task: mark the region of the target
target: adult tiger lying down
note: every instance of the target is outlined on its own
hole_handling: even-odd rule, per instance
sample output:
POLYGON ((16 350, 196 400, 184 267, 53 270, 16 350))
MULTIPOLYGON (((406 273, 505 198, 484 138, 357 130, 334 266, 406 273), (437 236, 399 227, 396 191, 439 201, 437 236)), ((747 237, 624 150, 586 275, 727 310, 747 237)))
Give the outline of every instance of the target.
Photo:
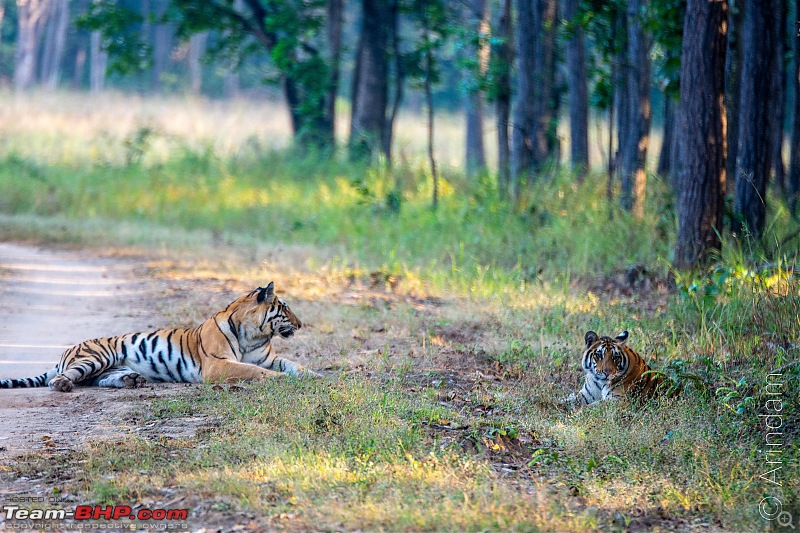
POLYGON ((144 333, 132 333, 115 337, 87 340, 67 350, 55 368, 37 377, 0 381, 0 388, 37 387, 48 385, 55 391, 70 392, 75 384, 121 388, 139 386, 147 382, 181 382, 192 383, 263 379, 280 375, 280 372, 297 375, 317 375, 295 362, 277 357, 272 350, 272 339, 276 333, 284 338, 290 337, 303 325, 285 302, 276 296, 273 282, 264 287, 260 287, 239 298, 194 329, 165 329, 144 333))

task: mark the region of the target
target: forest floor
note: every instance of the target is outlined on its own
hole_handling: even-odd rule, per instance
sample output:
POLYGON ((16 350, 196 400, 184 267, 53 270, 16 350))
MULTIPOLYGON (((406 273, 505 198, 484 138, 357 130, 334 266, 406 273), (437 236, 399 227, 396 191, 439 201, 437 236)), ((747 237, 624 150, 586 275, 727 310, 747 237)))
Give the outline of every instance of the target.
MULTIPOLYGON (((188 509, 190 530, 420 530, 503 529, 667 531, 676 530, 732 531, 708 505, 687 500, 683 507, 641 495, 619 493, 611 474, 615 462, 630 460, 610 453, 575 468, 569 441, 562 443, 556 433, 579 435, 588 430, 546 396, 579 387, 579 339, 568 350, 572 361, 562 367, 534 370, 502 356, 510 327, 469 299, 413 295, 380 272, 329 277, 297 268, 313 249, 279 246, 246 256, 223 244, 202 254, 116 247, 54 248, 3 244, 1 287, 5 335, 12 333, 42 345, 59 345, 94 336, 193 324, 252 287, 255 279, 272 280, 305 324, 297 337, 276 343, 277 351, 327 375, 314 383, 297 380, 235 386, 151 385, 135 390, 79 389, 68 395, 43 389, 5 391, 0 406, 0 504, 18 503, 25 498, 44 498, 33 507, 65 508, 87 502, 155 509, 188 509), (550 435, 525 420, 543 411, 553 420, 550 435), (581 484, 608 467, 599 477, 610 494, 600 495, 581 484), (33 264, 50 279, 35 278, 21 269, 33 264), (61 273, 92 273, 73 284, 61 273), (94 285, 120 292, 111 298, 107 294, 94 285), (47 300, 63 296, 77 305, 47 300), (415 506, 432 497, 429 510, 415 506), (549 390, 531 386, 547 382, 549 390)), ((671 405, 660 409, 654 420, 634 411, 593 413, 617 428, 654 426, 657 433, 671 405)), ((651 493, 668 480, 640 479, 651 493)), ((649 305, 663 305, 664 294, 653 290, 649 305)), ((536 350, 551 349, 558 341, 542 339, 536 350)), ((596 447, 608 446, 608 435, 602 430, 596 447)))

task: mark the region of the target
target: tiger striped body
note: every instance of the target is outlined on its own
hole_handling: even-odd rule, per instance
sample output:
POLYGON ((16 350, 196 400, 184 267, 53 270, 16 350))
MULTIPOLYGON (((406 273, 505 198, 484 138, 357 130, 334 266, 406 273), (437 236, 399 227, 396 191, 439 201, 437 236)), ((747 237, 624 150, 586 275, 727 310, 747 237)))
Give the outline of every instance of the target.
POLYGON ((606 400, 630 397, 651 398, 663 383, 663 377, 654 373, 639 354, 624 344, 629 335, 626 330, 615 338, 599 337, 594 331, 588 331, 585 337, 586 347, 582 359, 582 367, 586 375, 583 387, 578 394, 571 394, 564 402, 576 405, 586 405, 606 400))
POLYGON ((280 372, 295 374, 312 374, 297 363, 276 356, 272 349, 272 340, 275 334, 288 339, 302 324, 286 304, 274 294, 274 286, 271 282, 266 288, 259 288, 238 299, 196 328, 163 330, 146 333, 132 333, 115 337, 87 340, 67 350, 56 367, 44 374, 33 378, 0 380, 0 388, 31 387, 50 386, 54 391, 69 392, 75 384, 114 387, 135 387, 147 382, 180 382, 191 383, 262 379, 275 376, 280 372))

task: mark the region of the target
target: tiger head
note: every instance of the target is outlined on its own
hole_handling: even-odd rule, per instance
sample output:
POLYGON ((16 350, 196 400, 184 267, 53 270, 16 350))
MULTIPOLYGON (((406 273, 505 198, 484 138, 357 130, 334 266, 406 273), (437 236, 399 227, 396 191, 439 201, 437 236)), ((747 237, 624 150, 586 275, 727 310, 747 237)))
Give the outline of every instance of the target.
POLYGON ((283 300, 277 297, 274 290, 274 283, 270 282, 266 287, 260 287, 235 301, 227 310, 229 314, 227 321, 231 329, 235 334, 240 344, 246 351, 251 348, 270 340, 276 333, 285 338, 291 337, 296 331, 302 327, 302 323, 283 300))
POLYGON ((629 365, 629 359, 627 355, 627 349, 624 345, 628 337, 628 332, 624 331, 614 338, 606 337, 599 337, 594 331, 590 331, 585 334, 586 349, 583 356, 582 363, 585 372, 593 374, 598 381, 605 382, 614 382, 625 374, 629 365))

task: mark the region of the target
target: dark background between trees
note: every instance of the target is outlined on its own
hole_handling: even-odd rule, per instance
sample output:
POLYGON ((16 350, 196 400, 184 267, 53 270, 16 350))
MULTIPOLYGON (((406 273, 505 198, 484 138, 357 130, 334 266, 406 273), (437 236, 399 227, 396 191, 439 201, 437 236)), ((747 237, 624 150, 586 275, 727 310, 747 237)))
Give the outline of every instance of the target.
MULTIPOLYGON (((546 179, 566 163, 579 181, 591 171, 606 173, 608 201, 638 217, 644 212, 648 172, 655 171, 671 183, 679 224, 673 264, 680 269, 706 264, 722 244, 725 231, 756 241, 764 235, 768 202, 784 202, 796 218, 800 193, 800 118, 798 38, 799 0, 274 0, 18 0, 0 3, 0 81, 18 91, 66 88, 96 92, 110 89, 142 93, 183 92, 217 98, 278 93, 288 105, 296 147, 326 157, 336 153, 335 126, 337 99, 349 101, 351 121, 346 149, 347 157, 392 163, 392 132, 398 111, 403 105, 425 112, 432 144, 436 110, 466 113, 466 174, 496 178, 498 192, 514 206, 527 185, 546 179), (604 161, 589 160, 590 112, 605 122, 604 161), (656 168, 646 168, 653 124, 663 129, 664 139, 656 168), (496 130, 498 166, 487 170, 483 131, 496 130), (569 123, 569 153, 562 156, 558 121, 569 123)), ((435 183, 437 175, 432 145, 428 163, 435 183)))

